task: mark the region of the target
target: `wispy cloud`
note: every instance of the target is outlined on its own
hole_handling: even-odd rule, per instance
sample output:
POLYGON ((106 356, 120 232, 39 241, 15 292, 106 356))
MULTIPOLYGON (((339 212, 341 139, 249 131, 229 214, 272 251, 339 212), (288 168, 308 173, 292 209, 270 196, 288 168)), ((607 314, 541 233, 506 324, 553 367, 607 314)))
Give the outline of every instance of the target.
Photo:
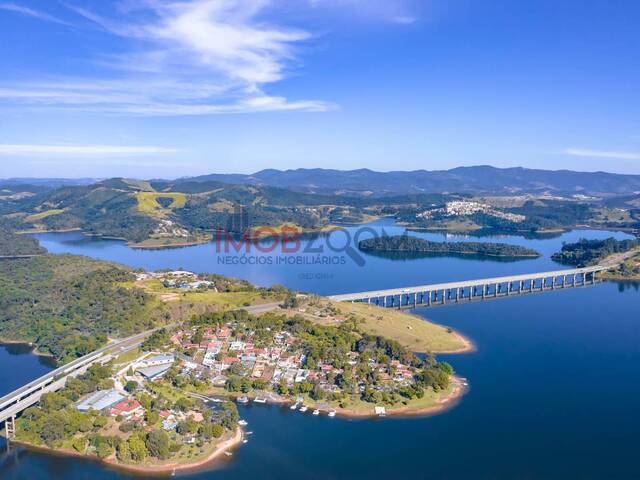
POLYGON ((614 151, 584 149, 574 148, 570 148, 563 151, 568 155, 580 157, 601 158, 617 159, 622 160, 640 160, 640 153, 636 152, 614 151))
POLYGON ((125 146, 103 145, 51 145, 29 144, 0 144, 0 155, 5 156, 47 156, 51 155, 58 156, 81 156, 85 157, 90 156, 129 156, 169 154, 181 152, 177 149, 153 146, 125 146))
POLYGON ((44 12, 27 7, 14 3, 0 3, 0 10, 3 10, 20 14, 28 16, 42 20, 65 25, 69 25, 69 23, 59 18, 44 12))
POLYGON ((0 85, 0 100, 12 104, 141 115, 207 115, 214 114, 277 111, 326 111, 335 107, 330 103, 316 100, 290 100, 280 95, 272 95, 265 92, 265 86, 281 81, 296 58, 295 46, 312 38, 311 34, 303 30, 274 25, 267 21, 271 0, 188 0, 174 1, 146 0, 131 6, 126 15, 116 9, 110 18, 73 5, 69 8, 107 33, 127 40, 129 48, 121 53, 106 52, 93 62, 107 68, 104 78, 54 79, 50 81, 0 85))

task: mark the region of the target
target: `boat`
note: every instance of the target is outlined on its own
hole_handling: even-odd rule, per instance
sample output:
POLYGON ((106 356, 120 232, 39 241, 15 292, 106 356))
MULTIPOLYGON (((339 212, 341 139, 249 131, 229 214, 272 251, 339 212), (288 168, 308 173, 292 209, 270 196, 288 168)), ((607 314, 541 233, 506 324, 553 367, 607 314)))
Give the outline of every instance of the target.
POLYGON ((296 410, 298 407, 298 403, 296 403, 290 406, 290 410, 296 410))
POLYGON ((320 410, 318 409, 316 409, 313 411, 313 415, 316 416, 320 414, 320 410))
POLYGON ((255 432, 251 431, 249 431, 245 433, 247 434, 245 435, 251 435, 255 432))
POLYGON ((231 452, 224 452, 226 456, 231 456, 234 454, 231 452))
POLYGON ((332 409, 332 410, 329 411, 328 414, 329 417, 335 417, 336 413, 336 411, 332 409))
POLYGON ((307 411, 308 409, 308 407, 303 405, 300 409, 299 411, 303 413, 307 411))
POLYGON ((244 420, 239 420, 238 423, 238 425, 243 426, 247 426, 248 424, 248 422, 244 420))
POLYGON ((254 399, 254 403, 264 404, 268 401, 267 400, 265 397, 261 397, 259 396, 254 399))
POLYGON ((236 401, 237 401, 237 403, 245 404, 249 402, 249 400, 247 396, 243 395, 243 396, 238 397, 236 401))
POLYGON ((245 439, 241 442, 244 444, 248 443, 248 441, 249 440, 245 439))

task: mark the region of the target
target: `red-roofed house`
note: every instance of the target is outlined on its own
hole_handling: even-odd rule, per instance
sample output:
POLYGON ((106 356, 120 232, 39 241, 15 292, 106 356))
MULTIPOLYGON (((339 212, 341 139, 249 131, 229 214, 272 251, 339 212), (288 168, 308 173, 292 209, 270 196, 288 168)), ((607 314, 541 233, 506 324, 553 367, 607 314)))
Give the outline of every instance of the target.
POLYGON ((112 407, 110 412, 112 416, 118 416, 129 417, 133 415, 141 415, 144 410, 140 403, 136 399, 130 398, 124 400, 112 407))

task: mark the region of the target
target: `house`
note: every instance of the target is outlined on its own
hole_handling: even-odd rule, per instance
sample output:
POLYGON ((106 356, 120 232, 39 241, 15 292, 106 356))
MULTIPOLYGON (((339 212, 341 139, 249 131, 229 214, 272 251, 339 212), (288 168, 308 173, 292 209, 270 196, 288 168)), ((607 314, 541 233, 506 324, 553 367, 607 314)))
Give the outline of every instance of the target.
POLYGON ((77 409, 82 412, 86 412, 90 410, 104 411, 121 402, 126 398, 114 389, 110 389, 108 390, 103 390, 92 393, 79 402, 76 406, 77 409))
POLYGON ((121 416, 127 418, 136 415, 141 415, 144 410, 140 403, 136 399, 130 398, 124 400, 117 404, 112 407, 110 412, 112 416, 121 416))
POLYGON ((172 363, 176 360, 173 354, 159 354, 145 359, 140 362, 141 366, 146 367, 150 367, 172 363))

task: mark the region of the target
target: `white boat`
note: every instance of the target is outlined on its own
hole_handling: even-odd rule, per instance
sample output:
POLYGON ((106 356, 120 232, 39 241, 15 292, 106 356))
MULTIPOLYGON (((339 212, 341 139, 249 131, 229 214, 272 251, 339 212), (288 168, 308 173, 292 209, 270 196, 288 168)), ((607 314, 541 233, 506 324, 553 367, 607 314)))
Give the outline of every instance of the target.
POLYGON ((245 435, 251 435, 255 432, 251 431, 249 431, 245 433, 247 434, 245 435))
POLYGON ((243 395, 237 398, 237 403, 245 404, 249 402, 249 401, 248 397, 243 395))
POLYGON ((244 439, 242 443, 244 444, 248 443, 248 440, 246 439, 244 439))
POLYGON ((316 416, 320 414, 320 410, 318 409, 316 409, 313 411, 313 415, 316 416))
POLYGON ((244 420, 239 420, 238 423, 238 425, 243 426, 247 426, 248 424, 249 423, 244 420))
POLYGON ((307 411, 308 409, 308 407, 303 405, 300 409, 299 411, 303 413, 307 411))
POLYGON ((336 413, 336 411, 332 409, 332 410, 329 411, 328 414, 329 417, 335 417, 336 413))
POLYGON ((254 403, 265 404, 267 401, 268 400, 264 397, 257 397, 254 399, 254 403))
POLYGON ((290 406, 290 410, 296 410, 298 407, 298 403, 296 403, 290 406))
POLYGON ((234 454, 231 452, 224 452, 226 456, 231 456, 234 454))

